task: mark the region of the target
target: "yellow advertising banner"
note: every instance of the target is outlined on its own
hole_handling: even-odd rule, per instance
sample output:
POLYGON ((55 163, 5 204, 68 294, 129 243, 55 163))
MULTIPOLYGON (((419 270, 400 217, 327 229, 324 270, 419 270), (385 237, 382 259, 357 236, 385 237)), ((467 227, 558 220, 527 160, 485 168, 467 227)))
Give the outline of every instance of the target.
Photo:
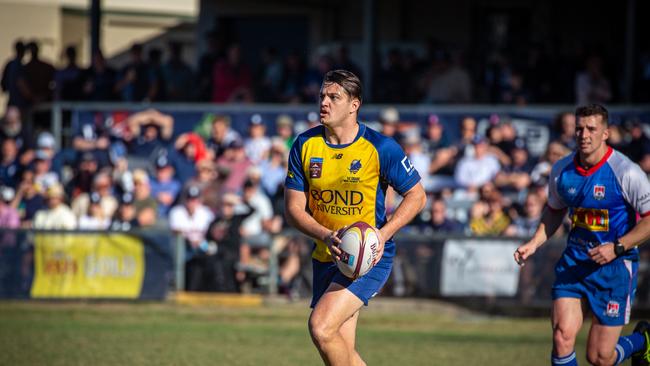
POLYGON ((53 233, 36 233, 34 240, 34 278, 31 289, 31 298, 118 298, 135 299, 139 297, 145 272, 145 258, 143 242, 137 238, 121 234, 75 234, 53 233))

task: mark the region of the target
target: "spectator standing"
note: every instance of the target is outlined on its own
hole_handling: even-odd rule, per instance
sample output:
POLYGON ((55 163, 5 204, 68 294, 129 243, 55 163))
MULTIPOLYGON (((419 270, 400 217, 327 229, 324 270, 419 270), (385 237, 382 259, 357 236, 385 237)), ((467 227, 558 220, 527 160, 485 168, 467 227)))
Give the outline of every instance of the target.
POLYGON ((93 55, 92 59, 92 63, 88 69, 83 73, 83 84, 82 89, 85 99, 92 101, 112 101, 116 99, 115 88, 117 75, 115 70, 106 64, 106 61, 101 51, 97 50, 93 55))
POLYGON ((15 57, 4 66, 0 83, 2 90, 9 95, 8 96, 7 106, 14 106, 20 109, 24 109, 28 104, 20 90, 18 80, 23 72, 23 61, 26 47, 22 41, 19 40, 14 43, 15 57))
POLYGON ((50 64, 44 61, 39 58, 39 45, 34 41, 27 44, 27 50, 31 56, 30 61, 24 66, 23 71, 19 80, 19 88, 21 88, 23 96, 27 99, 31 106, 36 103, 46 102, 52 100, 52 87, 54 78, 55 68, 50 64))
POLYGON ((149 88, 149 70, 143 58, 143 49, 142 45, 137 43, 132 45, 129 55, 130 59, 129 63, 121 70, 114 88, 115 92, 120 95, 120 100, 127 102, 139 102, 146 99, 149 88))
POLYGON ((77 64, 77 52, 75 46, 68 46, 65 50, 65 56, 67 63, 63 69, 57 70, 54 76, 55 87, 54 96, 54 100, 74 101, 78 101, 82 100, 82 69, 77 64))
POLYGON ((252 85, 252 78, 251 73, 248 67, 241 59, 241 50, 239 45, 235 44, 229 47, 226 60, 219 61, 215 64, 213 74, 213 88, 212 101, 216 103, 235 102, 252 102, 253 98, 251 89, 252 85))
POLYGON ((170 42, 169 46, 170 58, 163 68, 163 73, 166 89, 166 96, 169 101, 189 101, 193 99, 194 77, 192 69, 183 61, 182 56, 183 48, 181 42, 170 42))
POLYGON ((577 105, 584 105, 592 103, 597 103, 604 104, 612 100, 612 93, 610 81, 605 75, 603 71, 603 60, 598 56, 590 56, 586 61, 584 70, 576 74, 575 79, 575 101, 577 105))

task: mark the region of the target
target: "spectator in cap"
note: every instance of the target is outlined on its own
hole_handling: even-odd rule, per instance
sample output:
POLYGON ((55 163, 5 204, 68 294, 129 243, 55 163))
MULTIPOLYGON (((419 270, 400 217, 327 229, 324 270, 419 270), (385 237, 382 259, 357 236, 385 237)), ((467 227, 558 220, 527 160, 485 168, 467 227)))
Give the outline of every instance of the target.
POLYGON ((46 208, 45 198, 41 189, 34 181, 34 175, 33 171, 27 170, 22 172, 22 178, 17 190, 14 202, 17 203, 21 217, 21 225, 28 228, 32 226, 31 224, 35 214, 40 210, 46 208))
POLYGON ((77 226, 77 221, 75 215, 65 203, 65 193, 62 185, 57 183, 50 186, 47 190, 46 194, 47 204, 47 208, 43 210, 39 210, 35 215, 33 225, 34 229, 74 230, 77 226))
POLYGON ((11 138, 7 138, 2 140, 0 148, 0 185, 16 188, 19 182, 20 176, 23 168, 18 159, 18 150, 15 139, 11 138))
POLYGON ((205 257, 212 256, 216 253, 216 246, 209 246, 205 236, 209 225, 214 218, 212 211, 202 203, 201 196, 201 192, 199 186, 190 186, 187 190, 187 198, 183 204, 176 205, 171 209, 169 217, 170 225, 170 229, 175 233, 180 235, 184 238, 187 250, 191 253, 190 260, 185 267, 188 274, 186 289, 190 291, 205 290, 202 275, 210 270, 210 261, 205 257))
POLYGON ((213 256, 213 266, 206 267, 199 258, 193 258, 186 267, 190 270, 187 277, 189 288, 196 286, 202 279, 206 279, 209 284, 213 283, 217 291, 228 292, 239 292, 240 284, 245 278, 245 274, 238 270, 242 249, 241 225, 243 221, 253 213, 254 209, 241 200, 239 195, 232 193, 225 193, 222 197, 215 219, 210 223, 206 237, 209 242, 217 246, 218 250, 216 256, 213 256), (235 209, 243 203, 248 209, 239 212, 235 209), (213 268, 212 272, 201 271, 206 268, 213 268))
POLYGON ((120 195, 120 204, 113 217, 109 229, 112 231, 128 231, 134 228, 138 228, 140 226, 136 215, 136 209, 134 205, 134 197, 132 193, 127 192, 120 195))
POLYGON ((51 171, 52 161, 49 155, 45 152, 41 150, 37 150, 35 154, 35 158, 33 162, 30 170, 34 172, 34 183, 38 186, 40 191, 43 192, 50 186, 54 184, 59 182, 59 178, 57 173, 51 171))
POLYGON ((271 139, 266 134, 266 127, 260 114, 256 114, 251 117, 249 128, 249 134, 244 143, 245 153, 252 163, 256 165, 262 161, 267 159, 271 145, 271 139))
POLYGON ((98 159, 100 167, 108 164, 108 158, 109 148, 111 144, 109 132, 109 128, 106 128, 104 119, 98 116, 97 116, 91 120, 85 120, 81 119, 74 129, 73 146, 74 150, 80 155, 81 155, 87 152, 93 153, 98 159))
POLYGON ((216 115, 212 122, 210 136, 206 143, 208 148, 212 150, 216 159, 220 158, 231 142, 242 138, 238 133, 230 127, 230 117, 223 115, 216 115))
POLYGON ((181 183, 174 178, 174 168, 166 155, 161 155, 156 160, 155 167, 156 165, 155 176, 150 180, 151 190, 151 194, 156 200, 158 204, 158 217, 162 217, 166 216, 175 200, 181 189, 181 183))
POLYGON ((19 213, 15 207, 13 207, 12 203, 15 197, 15 193, 14 189, 8 186, 0 186, 0 229, 14 229, 20 227, 20 217, 19 213))
POLYGON ((397 109, 393 107, 389 107, 381 110, 379 117, 379 121, 382 125, 382 134, 395 139, 399 141, 400 139, 398 135, 398 125, 400 121, 400 117, 397 109))
POLYGON ((151 190, 149 177, 145 171, 137 168, 133 173, 133 177, 134 189, 133 193, 134 197, 134 204, 136 212, 136 217, 138 221, 138 225, 142 227, 152 226, 156 224, 157 212, 158 208, 157 207, 158 203, 151 195, 151 190))
POLYGON ((474 152, 474 156, 465 156, 459 161, 455 171, 454 177, 457 185, 471 192, 475 192, 479 187, 493 179, 500 170, 500 165, 497 158, 489 152, 489 147, 485 138, 477 135, 472 141, 474 152))
POLYGON ((432 113, 427 119, 425 139, 422 144, 425 146, 425 151, 433 155, 436 150, 443 148, 448 148, 450 145, 449 137, 446 132, 445 129, 438 116, 432 113))
POLYGON ((113 196, 112 179, 107 171, 99 171, 93 178, 92 186, 89 192, 85 192, 81 193, 72 200, 71 208, 76 217, 80 218, 88 212, 91 199, 93 195, 99 199, 99 205, 102 211, 102 217, 111 218, 118 206, 118 200, 113 196))
POLYGON ((277 137, 273 139, 276 140, 276 139, 285 145, 287 151, 289 151, 295 139, 293 128, 293 118, 286 114, 282 114, 277 117, 276 122, 276 133, 277 137))
POLYGON ((219 170, 219 174, 224 176, 223 185, 224 191, 236 193, 242 191, 244 183, 246 179, 246 174, 248 170, 253 164, 247 156, 242 142, 238 140, 234 140, 229 146, 221 158, 217 160, 217 165, 219 170))
POLYGON ((109 227, 111 222, 110 217, 105 215, 102 209, 101 204, 101 196, 96 192, 92 192, 89 196, 89 205, 86 213, 79 218, 79 230, 105 230, 109 227))

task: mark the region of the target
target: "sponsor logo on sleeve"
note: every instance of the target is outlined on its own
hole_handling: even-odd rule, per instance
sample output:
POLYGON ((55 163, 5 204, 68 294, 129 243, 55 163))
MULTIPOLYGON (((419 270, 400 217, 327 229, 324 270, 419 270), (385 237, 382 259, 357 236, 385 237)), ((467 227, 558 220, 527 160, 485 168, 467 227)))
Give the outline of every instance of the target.
POLYGON ((405 157, 401 160, 401 163, 403 167, 409 175, 414 170, 414 166, 413 165, 410 161, 407 156, 403 156, 405 157))

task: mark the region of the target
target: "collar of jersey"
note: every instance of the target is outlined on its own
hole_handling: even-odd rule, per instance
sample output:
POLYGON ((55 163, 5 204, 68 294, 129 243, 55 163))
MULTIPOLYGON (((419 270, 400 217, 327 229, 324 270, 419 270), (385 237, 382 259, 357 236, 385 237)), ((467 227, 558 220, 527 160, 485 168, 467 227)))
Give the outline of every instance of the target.
POLYGON ((592 174, 598 170, 609 158, 613 152, 612 147, 608 146, 608 150, 601 160, 596 164, 590 168, 586 169, 580 165, 578 153, 574 154, 574 163, 576 170, 580 175, 584 176, 588 176, 592 174))
POLYGON ((351 145, 357 141, 364 134, 366 125, 357 122, 358 126, 359 124, 359 129, 358 134, 357 134, 352 142, 347 144, 332 144, 327 141, 325 135, 325 128, 323 128, 323 139, 328 147, 340 149, 338 148, 344 148, 351 145))

